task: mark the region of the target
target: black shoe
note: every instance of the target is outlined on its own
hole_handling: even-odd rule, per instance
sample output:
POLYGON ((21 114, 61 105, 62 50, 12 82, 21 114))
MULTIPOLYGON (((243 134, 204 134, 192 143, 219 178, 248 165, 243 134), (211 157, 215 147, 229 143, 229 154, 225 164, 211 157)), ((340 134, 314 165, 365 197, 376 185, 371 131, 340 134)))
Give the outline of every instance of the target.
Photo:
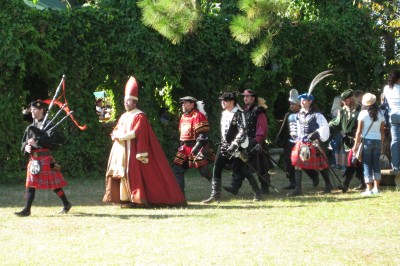
POLYGON ((254 196, 253 201, 255 202, 263 200, 262 199, 262 197, 260 193, 255 193, 254 196))
POLYGON ((214 202, 219 203, 219 199, 216 198, 211 196, 211 197, 201 202, 204 204, 209 204, 214 202))
POLYGON ((326 186, 323 192, 321 193, 324 194, 328 194, 332 193, 331 190, 332 190, 332 186, 326 186))
POLYGON ((293 197, 302 195, 302 194, 301 190, 296 190, 296 189, 290 193, 287 194, 288 197, 293 197))
POLYGON ((366 189, 366 185, 365 184, 361 184, 355 188, 353 189, 356 190, 365 190, 366 189))
POLYGON ((282 188, 285 190, 290 190, 295 189, 295 184, 290 184, 288 185, 282 188))
POLYGON ((312 185, 313 187, 317 187, 319 183, 319 177, 318 176, 314 178, 312 178, 312 185))
POLYGON ((341 192, 346 192, 350 189, 348 187, 341 184, 336 187, 341 190, 343 191, 341 192))
POLYGON ((72 205, 69 201, 68 204, 65 206, 63 208, 59 213, 60 214, 67 214, 71 208, 72 206, 72 205))
POLYGON ((13 213, 17 216, 21 217, 25 217, 30 216, 31 212, 26 210, 21 210, 23 211, 13 213))
POLYGON ((237 191, 239 190, 232 187, 229 187, 223 186, 223 189, 228 192, 234 195, 237 195, 239 191, 237 191))
POLYGON ((129 203, 125 203, 121 205, 121 208, 126 209, 130 208, 134 208, 138 207, 138 204, 131 202, 129 203))
POLYGON ((261 190, 262 194, 269 194, 270 193, 268 185, 267 187, 263 187, 261 190))

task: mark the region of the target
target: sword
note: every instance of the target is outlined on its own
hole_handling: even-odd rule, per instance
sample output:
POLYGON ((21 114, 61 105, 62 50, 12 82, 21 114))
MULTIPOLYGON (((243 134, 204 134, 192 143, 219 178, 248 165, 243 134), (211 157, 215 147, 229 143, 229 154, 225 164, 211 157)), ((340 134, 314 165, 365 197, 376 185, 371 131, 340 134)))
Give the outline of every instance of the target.
MULTIPOLYGON (((244 156, 235 156, 242 160, 253 172, 255 172, 258 177, 264 181, 273 189, 278 193, 279 193, 279 189, 278 191, 274 185, 273 185, 271 181, 269 181, 256 170, 254 166, 253 166, 244 159, 244 156)), ((234 154, 233 152, 231 158, 235 155, 234 154)), ((255 149, 253 147, 253 149, 251 151, 255 149)), ((237 151, 235 152, 239 152, 239 153, 241 152, 237 151)))
MULTIPOLYGON (((332 168, 330 164, 328 159, 322 151, 322 150, 319 144, 318 140, 316 140, 312 142, 312 144, 317 150, 323 158, 328 165, 328 168, 333 174, 339 182, 342 187, 343 185, 340 179, 336 174, 334 170, 332 168)), ((333 177, 332 179, 335 184, 333 177)), ((336 187, 336 184, 335 185, 336 187)))

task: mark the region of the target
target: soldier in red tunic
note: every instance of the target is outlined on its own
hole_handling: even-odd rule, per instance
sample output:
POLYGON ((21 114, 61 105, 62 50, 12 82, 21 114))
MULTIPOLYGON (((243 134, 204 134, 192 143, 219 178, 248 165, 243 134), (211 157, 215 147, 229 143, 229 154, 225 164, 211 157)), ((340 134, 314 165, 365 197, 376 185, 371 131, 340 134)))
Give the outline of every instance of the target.
POLYGON ((33 119, 33 123, 26 128, 22 141, 22 150, 25 154, 29 154, 30 158, 27 168, 26 187, 26 203, 24 208, 19 212, 14 213, 18 216, 23 217, 31 215, 31 208, 35 195, 36 189, 51 189, 59 196, 63 203, 63 208, 60 213, 68 213, 72 205, 67 199, 62 187, 66 186, 67 183, 59 170, 59 167, 56 163, 50 152, 50 149, 60 146, 61 139, 54 129, 53 131, 46 133, 42 132, 39 128, 52 128, 52 123, 46 120, 44 126, 43 123, 46 112, 46 104, 39 100, 31 103, 31 111, 33 119))
POLYGON ((201 102, 197 103, 197 99, 191 96, 187 96, 179 99, 182 105, 183 114, 179 122, 180 140, 181 144, 175 157, 173 171, 183 193, 185 187, 184 176, 185 171, 189 168, 197 168, 200 174, 206 178, 211 183, 212 173, 208 166, 208 162, 204 156, 204 149, 208 149, 207 145, 208 141, 209 123, 205 113, 200 111, 197 105, 202 103, 201 102))

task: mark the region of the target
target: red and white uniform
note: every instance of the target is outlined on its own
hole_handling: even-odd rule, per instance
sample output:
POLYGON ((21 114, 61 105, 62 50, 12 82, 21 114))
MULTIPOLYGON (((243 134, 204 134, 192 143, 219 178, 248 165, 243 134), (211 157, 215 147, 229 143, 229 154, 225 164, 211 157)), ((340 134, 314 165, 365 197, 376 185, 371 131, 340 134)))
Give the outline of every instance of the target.
POLYGON ((198 168, 207 165, 208 161, 202 157, 197 158, 194 162, 195 156, 191 153, 196 141, 200 134, 208 134, 209 130, 209 125, 207 117, 197 109, 193 109, 192 111, 187 114, 183 114, 179 122, 180 140, 184 144, 179 147, 174 160, 174 164, 182 166, 186 161, 189 168, 198 168))

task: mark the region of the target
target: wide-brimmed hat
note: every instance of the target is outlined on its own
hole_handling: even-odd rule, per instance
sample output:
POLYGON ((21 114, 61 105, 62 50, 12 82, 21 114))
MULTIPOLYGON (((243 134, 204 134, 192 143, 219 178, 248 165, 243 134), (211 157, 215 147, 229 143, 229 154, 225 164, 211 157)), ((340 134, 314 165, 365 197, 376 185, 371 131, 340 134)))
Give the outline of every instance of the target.
POLYGON ((258 95, 255 93, 256 92, 250 89, 246 89, 241 95, 246 96, 251 96, 255 97, 258 95))
POLYGON ((219 100, 230 101, 235 100, 236 98, 236 97, 235 93, 231 92, 224 92, 219 96, 219 100))
POLYGON ((181 103, 186 101, 194 103, 197 102, 197 99, 191 96, 186 96, 179 99, 180 104, 181 103))
POLYGON ((376 96, 375 95, 370 93, 367 93, 363 95, 362 101, 362 105, 365 106, 370 106, 374 104, 375 104, 376 100, 376 96))
POLYGON ((351 89, 349 89, 345 91, 340 95, 342 101, 344 101, 344 100, 353 96, 353 90, 351 89))

